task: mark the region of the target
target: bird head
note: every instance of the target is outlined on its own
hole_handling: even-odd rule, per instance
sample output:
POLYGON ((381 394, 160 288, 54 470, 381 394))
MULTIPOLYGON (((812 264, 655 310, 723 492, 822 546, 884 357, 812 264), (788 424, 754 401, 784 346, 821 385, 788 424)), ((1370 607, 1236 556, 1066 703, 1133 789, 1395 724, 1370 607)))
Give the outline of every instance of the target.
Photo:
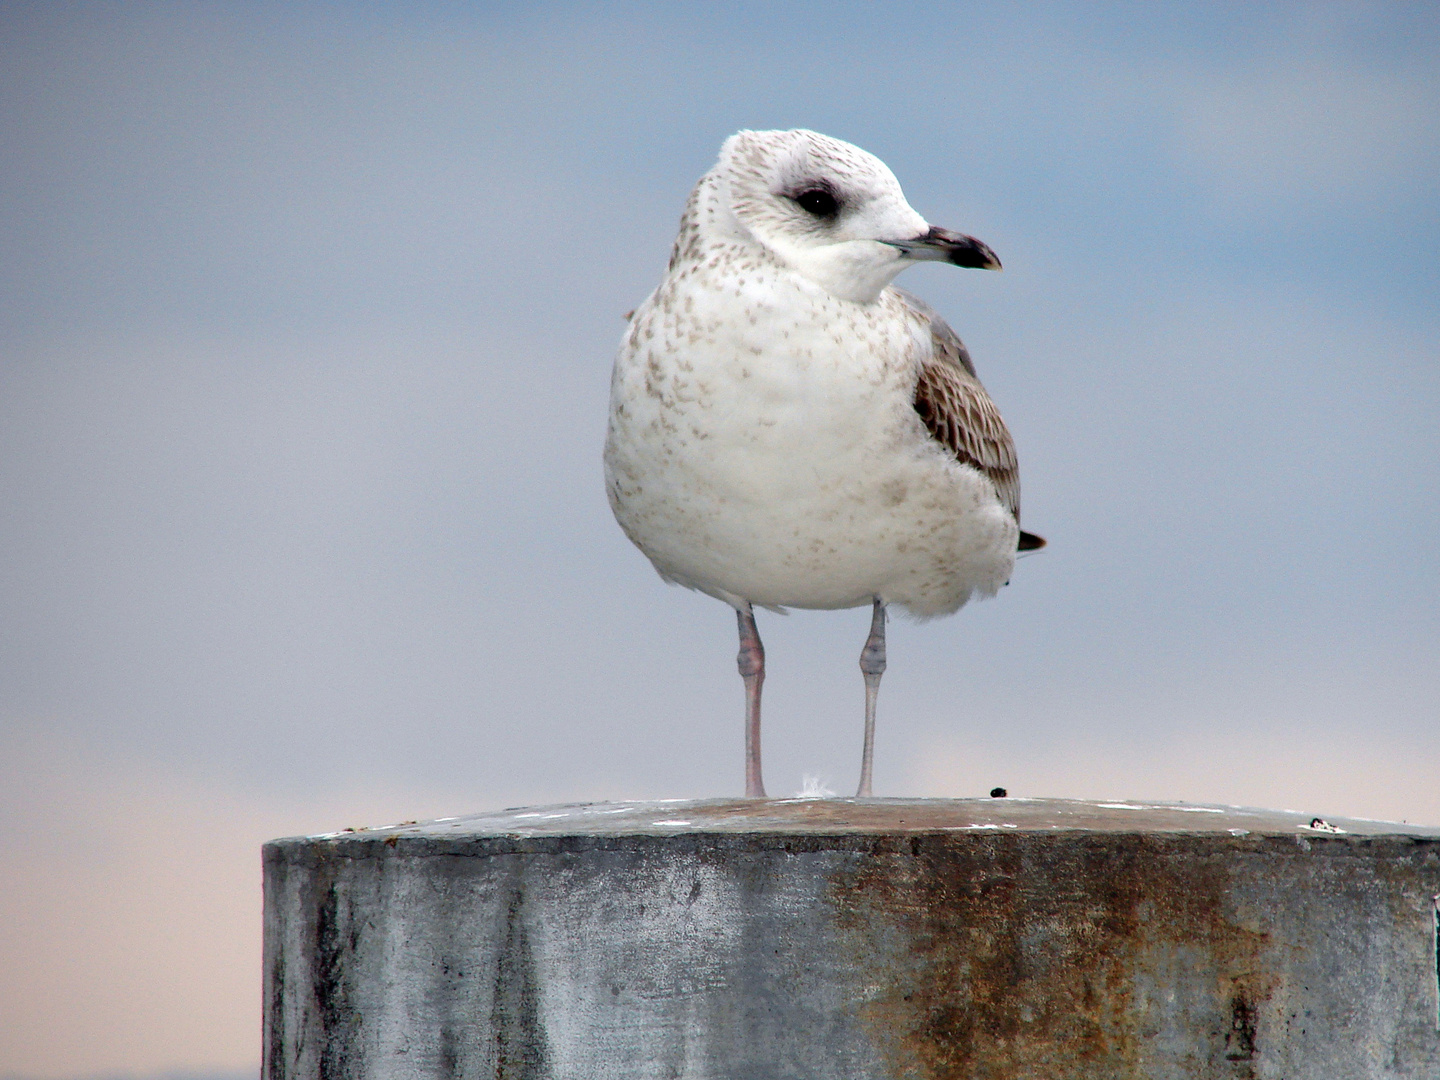
POLYGON ((727 140, 707 181, 711 183, 715 200, 732 231, 765 248, 782 263, 839 298, 868 304, 906 267, 917 261, 943 261, 976 268, 1000 269, 1000 262, 985 244, 969 236, 934 227, 909 205, 895 176, 881 160, 854 145, 811 131, 801 129, 785 131, 741 131, 727 140))

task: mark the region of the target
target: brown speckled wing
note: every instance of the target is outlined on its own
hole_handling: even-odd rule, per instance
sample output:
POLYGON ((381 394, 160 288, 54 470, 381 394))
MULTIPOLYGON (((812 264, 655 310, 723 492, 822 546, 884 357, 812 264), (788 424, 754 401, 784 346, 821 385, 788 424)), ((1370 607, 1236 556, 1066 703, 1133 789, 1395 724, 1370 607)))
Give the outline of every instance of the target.
MULTIPOLYGON (((1000 499, 1019 522, 1020 496, 1018 465, 1013 440, 999 412, 978 379, 972 362, 960 338, 927 304, 898 289, 902 301, 929 330, 931 347, 918 358, 918 378, 913 405, 933 437, 949 449, 959 461, 984 473, 994 484, 1000 499)), ((1022 531, 1018 550, 1032 550, 1045 545, 1042 538, 1022 531)))

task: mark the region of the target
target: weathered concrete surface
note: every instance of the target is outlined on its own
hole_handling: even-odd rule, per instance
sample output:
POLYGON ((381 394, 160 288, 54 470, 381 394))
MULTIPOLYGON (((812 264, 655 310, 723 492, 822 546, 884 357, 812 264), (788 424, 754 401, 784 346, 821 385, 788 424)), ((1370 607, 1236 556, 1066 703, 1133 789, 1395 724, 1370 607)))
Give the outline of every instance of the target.
POLYGON ((1440 1076, 1434 895, 1440 892, 1440 830, 1226 808, 1013 800, 875 800, 633 803, 546 808, 277 841, 265 847, 266 1078, 779 1078, 1086 1078, 1324 1080, 1440 1076))

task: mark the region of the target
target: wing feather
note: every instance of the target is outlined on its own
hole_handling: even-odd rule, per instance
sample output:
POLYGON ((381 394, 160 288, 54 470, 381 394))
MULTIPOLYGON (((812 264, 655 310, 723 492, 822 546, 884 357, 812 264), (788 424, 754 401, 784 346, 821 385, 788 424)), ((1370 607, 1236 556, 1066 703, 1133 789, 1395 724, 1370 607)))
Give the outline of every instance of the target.
MULTIPOLYGON (((917 359, 918 376, 913 405, 932 436, 963 463, 976 469, 991 480, 1001 501, 1019 522, 1020 514, 1020 491, 1018 465, 1013 440, 998 410, 980 382, 965 346, 944 320, 927 305, 902 290, 896 289, 902 302, 929 332, 929 348, 920 347, 917 359)), ((1021 533, 1020 550, 1030 550, 1044 545, 1044 541, 1033 534, 1021 533)))

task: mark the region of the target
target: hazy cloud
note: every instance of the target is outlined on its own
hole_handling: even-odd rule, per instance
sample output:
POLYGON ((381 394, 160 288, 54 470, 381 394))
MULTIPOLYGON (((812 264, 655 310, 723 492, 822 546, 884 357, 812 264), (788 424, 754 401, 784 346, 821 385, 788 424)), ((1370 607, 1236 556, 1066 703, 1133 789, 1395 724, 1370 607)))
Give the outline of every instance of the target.
POLYGON ((1207 195, 1226 215, 1292 217, 1338 211, 1343 203, 1368 215, 1436 196, 1440 161, 1440 80, 1433 68, 1411 73, 1344 65, 1333 58, 1306 57, 1229 74, 1226 78, 1195 89, 1184 107, 1177 134, 1181 157, 1200 171, 1207 195))

